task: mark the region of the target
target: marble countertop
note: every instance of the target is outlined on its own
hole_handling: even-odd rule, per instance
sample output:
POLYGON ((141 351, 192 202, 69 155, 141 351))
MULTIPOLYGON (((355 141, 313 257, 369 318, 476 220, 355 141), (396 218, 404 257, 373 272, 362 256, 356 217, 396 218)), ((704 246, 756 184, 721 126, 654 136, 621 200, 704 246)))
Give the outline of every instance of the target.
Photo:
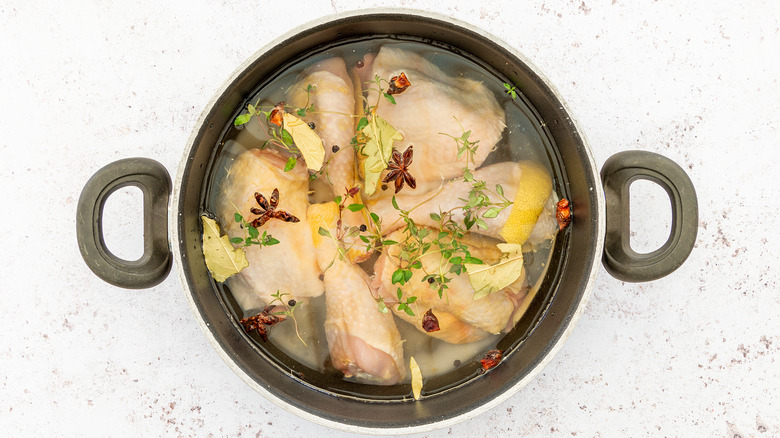
MULTIPOLYGON (((97 279, 82 262, 75 240, 75 206, 84 183, 100 167, 119 158, 142 156, 160 161, 174 176, 188 138, 203 108, 228 76, 257 49, 292 28, 328 14, 374 6, 410 7, 438 12, 484 28, 524 53, 558 88, 589 139, 598 166, 619 150, 638 149, 662 153, 685 167, 698 191, 700 216, 697 245, 687 262, 671 276, 650 283, 624 284, 600 269, 591 300, 568 342, 542 373, 506 402, 476 418, 425 436, 730 436, 780 436, 780 225, 776 211, 776 167, 780 153, 780 6, 774 1, 727 2, 658 0, 653 2, 605 1, 337 1, 308 3, 233 1, 105 2, 69 0, 38 5, 25 1, 5 0, 0 5, 0 198, 6 207, 0 270, 0 427, 11 436, 334 436, 334 432, 291 415, 255 393, 224 364, 198 328, 176 274, 150 290, 122 290, 97 279)), ((635 248, 649 250, 664 240, 670 223, 664 192, 650 183, 637 186, 632 221, 635 248)), ((123 189, 110 200, 107 242, 119 255, 140 256, 140 193, 123 189)))

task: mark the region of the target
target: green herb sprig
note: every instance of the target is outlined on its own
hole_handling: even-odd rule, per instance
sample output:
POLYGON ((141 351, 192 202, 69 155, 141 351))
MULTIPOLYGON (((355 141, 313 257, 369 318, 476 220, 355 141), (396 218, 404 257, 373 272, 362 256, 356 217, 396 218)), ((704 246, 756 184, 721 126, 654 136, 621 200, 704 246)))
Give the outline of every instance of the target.
POLYGON ((467 199, 459 198, 465 204, 461 207, 464 214, 464 224, 469 231, 474 225, 483 230, 489 228, 484 218, 490 219, 495 218, 505 209, 514 203, 505 197, 503 187, 499 184, 496 185, 494 190, 489 189, 486 182, 482 180, 475 180, 472 173, 468 169, 464 169, 463 180, 471 184, 467 199))
POLYGON ((294 314, 294 312, 303 302, 290 299, 285 301, 284 297, 291 294, 280 292, 278 289, 277 292, 271 295, 274 299, 268 305, 274 305, 277 301, 282 308, 285 310, 273 312, 274 315, 279 315, 292 318, 295 328, 296 335, 303 345, 307 346, 306 342, 302 338, 299 332, 298 324, 294 314))
POLYGON ((234 215, 234 220, 241 225, 241 228, 245 230, 245 238, 235 237, 230 239, 231 243, 245 247, 254 245, 267 246, 272 246, 281 242, 265 231, 261 235, 258 229, 245 220, 240 213, 236 212, 234 215))

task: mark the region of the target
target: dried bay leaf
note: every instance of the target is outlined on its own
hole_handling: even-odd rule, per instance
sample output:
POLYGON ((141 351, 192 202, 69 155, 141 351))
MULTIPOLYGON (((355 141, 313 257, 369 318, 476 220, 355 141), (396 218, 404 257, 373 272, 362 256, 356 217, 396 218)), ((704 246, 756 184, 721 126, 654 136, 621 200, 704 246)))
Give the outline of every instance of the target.
POLYGON ((201 216, 203 225, 203 251, 207 267, 216 281, 223 282, 228 278, 250 265, 242 248, 235 249, 226 235, 221 235, 219 226, 216 221, 205 216, 201 216))
POLYGON ((364 191, 369 196, 375 193, 382 171, 387 168, 392 153, 394 142, 403 140, 403 136, 385 120, 373 113, 370 121, 360 132, 365 136, 366 141, 361 151, 366 156, 362 163, 364 179, 364 191))
POLYGON ((422 374, 420 369, 416 361, 413 356, 410 356, 411 383, 414 397, 415 400, 419 400, 421 397, 421 391, 423 383, 422 378, 422 374))
POLYGON ((285 112, 283 115, 283 128, 289 132, 296 146, 299 149, 309 170, 318 171, 323 165, 325 153, 322 141, 315 131, 310 128, 306 122, 291 114, 285 112))
POLYGON ((500 260, 496 263, 491 265, 483 264, 464 264, 467 273, 471 284, 475 292, 473 299, 476 300, 507 287, 519 279, 525 274, 523 264, 522 245, 503 243, 496 245, 504 254, 500 260))

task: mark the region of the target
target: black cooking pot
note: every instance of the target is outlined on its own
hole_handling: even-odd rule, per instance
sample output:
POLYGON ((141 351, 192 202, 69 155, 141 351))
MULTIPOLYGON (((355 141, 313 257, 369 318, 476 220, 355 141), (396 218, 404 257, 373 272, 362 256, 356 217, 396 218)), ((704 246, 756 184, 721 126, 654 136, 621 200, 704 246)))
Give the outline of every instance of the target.
POLYGON ((247 61, 227 83, 202 116, 184 154, 173 189, 172 203, 167 200, 172 187, 167 171, 157 162, 142 158, 120 160, 98 171, 87 183, 79 199, 77 229, 81 254, 95 274, 112 284, 127 288, 146 288, 156 285, 168 274, 173 258, 201 328, 228 365, 253 388, 284 408, 315 422, 355 432, 408 433, 443 427, 474 416, 502 402, 533 378, 555 355, 581 315, 593 285, 599 257, 612 275, 624 281, 648 281, 667 275, 681 265, 693 248, 698 224, 697 200, 691 181, 678 165, 654 153, 632 151, 616 154, 605 163, 600 178, 587 143, 555 89, 526 59, 500 41, 469 25, 428 13, 401 11, 344 14, 310 24, 274 42, 247 61), (560 177, 555 181, 557 191, 572 201, 574 221, 556 242, 542 297, 536 299, 516 328, 498 344, 507 351, 501 364, 486 374, 480 373, 477 364, 464 370, 455 383, 418 401, 393 396, 393 388, 373 387, 370 398, 347 387, 332 386, 323 376, 301 374, 249 338, 239 326, 234 305, 209 275, 202 252, 200 219, 211 165, 222 137, 248 97, 291 63, 332 44, 371 35, 384 35, 424 42, 468 57, 506 81, 517 85, 522 99, 535 110, 541 132, 553 143, 551 160, 560 177), (629 247, 629 185, 638 178, 653 181, 668 191, 672 206, 672 225, 669 240, 657 251, 639 255, 629 247), (144 255, 134 262, 119 259, 108 251, 102 238, 101 219, 105 199, 118 188, 130 185, 139 187, 144 193, 144 255))

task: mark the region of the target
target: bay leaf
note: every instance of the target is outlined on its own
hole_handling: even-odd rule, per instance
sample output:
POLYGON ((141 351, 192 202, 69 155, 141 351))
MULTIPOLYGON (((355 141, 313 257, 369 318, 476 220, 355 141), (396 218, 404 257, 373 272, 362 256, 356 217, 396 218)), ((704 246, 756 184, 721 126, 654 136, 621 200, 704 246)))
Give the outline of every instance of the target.
POLYGON ((464 264, 464 267, 469 277, 469 280, 475 292, 472 299, 476 300, 503 289, 507 287, 519 279, 524 273, 522 250, 522 245, 503 243, 496 245, 503 254, 499 261, 492 265, 486 264, 464 264))
POLYGON ((366 156, 362 163, 364 179, 364 191, 369 196, 375 193, 382 171, 387 168, 392 153, 394 142, 403 140, 403 136, 391 125, 387 121, 375 114, 373 114, 370 121, 361 131, 367 140, 362 149, 362 153, 366 156))
POLYGON ((421 391, 423 383, 422 378, 422 374, 419 366, 413 356, 410 356, 411 383, 413 393, 415 401, 421 399, 421 391))
POLYGON ((246 268, 249 264, 244 251, 242 248, 234 248, 226 235, 221 235, 220 228, 216 221, 205 216, 201 216, 203 225, 203 251, 207 267, 216 281, 223 282, 228 278, 246 268))
POLYGON ((301 153, 308 169, 318 171, 323 165, 325 153, 322 141, 315 131, 310 128, 306 122, 291 114, 285 112, 283 115, 283 128, 289 132, 296 146, 301 153))

